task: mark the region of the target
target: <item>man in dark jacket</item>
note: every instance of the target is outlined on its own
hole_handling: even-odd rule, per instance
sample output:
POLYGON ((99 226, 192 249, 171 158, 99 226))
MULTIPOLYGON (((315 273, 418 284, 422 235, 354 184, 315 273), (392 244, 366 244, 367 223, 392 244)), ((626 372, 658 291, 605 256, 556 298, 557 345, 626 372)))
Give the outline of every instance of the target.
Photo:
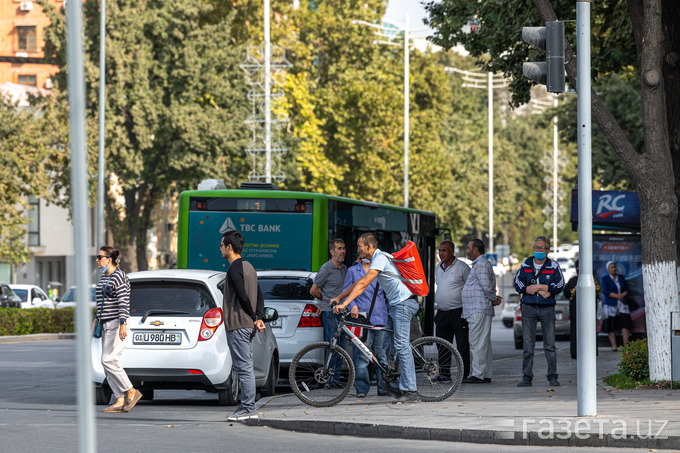
POLYGON ((543 337, 543 346, 548 366, 547 378, 551 386, 559 386, 556 362, 555 331, 555 295, 559 294, 564 288, 564 279, 558 263, 547 257, 550 247, 548 239, 541 235, 534 240, 533 255, 523 261, 515 277, 515 288, 521 297, 522 326, 523 340, 523 378, 516 386, 521 387, 532 386, 534 352, 537 322, 541 322, 543 337))
POLYGON ((241 388, 241 405, 226 420, 237 421, 258 417, 255 407, 256 388, 253 362, 252 343, 257 331, 262 332, 265 328, 263 320, 264 316, 264 301, 258 282, 256 272, 251 264, 241 258, 244 242, 241 232, 231 230, 224 234, 220 246, 223 258, 227 259, 230 264, 226 274, 224 289, 224 320, 228 343, 233 362, 233 367, 239 379, 241 388))

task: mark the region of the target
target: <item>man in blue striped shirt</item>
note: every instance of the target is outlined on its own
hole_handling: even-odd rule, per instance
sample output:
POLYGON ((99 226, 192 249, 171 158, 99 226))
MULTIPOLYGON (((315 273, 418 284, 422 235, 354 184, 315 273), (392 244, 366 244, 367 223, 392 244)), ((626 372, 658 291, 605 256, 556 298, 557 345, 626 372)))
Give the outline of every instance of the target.
POLYGON ((483 242, 477 238, 468 242, 467 249, 467 256, 472 262, 471 269, 462 292, 463 308, 462 317, 467 320, 469 327, 469 336, 471 363, 469 376, 461 382, 466 383, 490 383, 492 374, 492 350, 490 337, 491 331, 491 322, 494 315, 494 306, 501 304, 501 297, 496 295, 496 281, 492 266, 485 256, 485 247, 483 242))

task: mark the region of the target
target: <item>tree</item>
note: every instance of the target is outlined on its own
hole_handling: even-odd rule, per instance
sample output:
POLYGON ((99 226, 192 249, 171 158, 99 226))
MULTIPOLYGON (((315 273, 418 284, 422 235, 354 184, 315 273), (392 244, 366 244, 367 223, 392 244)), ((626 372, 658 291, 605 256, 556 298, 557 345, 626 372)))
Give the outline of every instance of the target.
MULTIPOLYGON (((135 0, 107 1, 106 62, 106 153, 107 169, 111 174, 107 202, 108 228, 113 232, 115 245, 125 251, 131 269, 147 269, 146 242, 152 210, 162 198, 173 192, 195 186, 198 181, 207 177, 224 179, 228 184, 234 184, 248 172, 243 152, 247 133, 242 123, 248 114, 244 78, 239 66, 244 57, 243 48, 234 44, 228 17, 208 23, 201 21, 213 8, 199 0, 151 0, 142 2, 135 0)), ((96 173, 99 72, 99 1, 86 0, 84 4, 84 40, 87 94, 88 148, 91 175, 96 173)), ((65 32, 63 11, 57 11, 45 1, 41 1, 52 23, 46 31, 46 56, 61 67, 56 80, 56 89, 63 103, 66 93, 65 32)), ((60 181, 63 188, 68 186, 66 171, 60 181)))
POLYGON ((51 201, 49 163, 57 151, 49 146, 51 134, 48 120, 40 115, 39 105, 50 100, 34 98, 31 101, 34 107, 30 109, 20 109, 0 95, 0 260, 13 265, 26 264, 30 259, 30 253, 27 246, 26 229, 29 218, 27 214, 29 207, 27 200, 29 196, 51 201))
MULTIPOLYGON (((678 243, 677 219, 680 166, 680 76, 679 53, 680 33, 673 23, 679 17, 680 5, 671 0, 613 0, 592 3, 593 67, 597 75, 606 75, 627 65, 637 67, 640 78, 641 113, 643 129, 643 149, 637 149, 595 92, 592 97, 592 114, 604 136, 615 151, 636 185, 640 199, 644 289, 647 303, 647 328, 650 346, 650 375, 653 380, 670 379, 670 311, 678 307, 676 259, 678 243)), ((460 42, 477 58, 488 52, 487 68, 514 75, 515 103, 526 102, 529 84, 520 74, 522 62, 527 60, 531 50, 519 40, 520 27, 575 17, 574 2, 534 0, 535 11, 526 7, 526 2, 515 0, 500 2, 478 2, 474 0, 443 0, 439 2, 429 2, 430 24, 436 31, 433 41, 448 48, 460 42), (465 21, 474 17, 481 22, 478 33, 465 34, 462 30, 465 21)), ((567 75, 572 86, 576 86, 576 63, 573 51, 568 41, 565 54, 567 75)))

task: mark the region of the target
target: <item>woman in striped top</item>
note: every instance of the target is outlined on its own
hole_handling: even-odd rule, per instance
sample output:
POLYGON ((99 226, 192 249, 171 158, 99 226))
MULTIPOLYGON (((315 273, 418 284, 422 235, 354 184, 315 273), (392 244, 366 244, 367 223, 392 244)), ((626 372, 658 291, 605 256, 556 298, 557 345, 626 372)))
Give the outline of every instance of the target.
POLYGON ((126 412, 133 408, 141 397, 141 393, 133 387, 121 364, 121 358, 124 347, 124 341, 128 333, 127 321, 129 317, 130 287, 127 275, 117 267, 120 261, 120 251, 109 246, 102 246, 96 258, 96 263, 102 274, 96 287, 97 305, 97 316, 101 318, 103 326, 102 333, 102 363, 108 383, 117 399, 114 404, 106 408, 101 412, 126 412))

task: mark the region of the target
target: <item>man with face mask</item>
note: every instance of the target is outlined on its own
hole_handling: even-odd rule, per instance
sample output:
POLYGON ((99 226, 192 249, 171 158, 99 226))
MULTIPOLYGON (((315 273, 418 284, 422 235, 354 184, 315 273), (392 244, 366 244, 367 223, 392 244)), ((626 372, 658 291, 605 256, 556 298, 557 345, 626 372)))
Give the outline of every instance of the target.
POLYGON ((545 236, 540 236, 535 239, 533 249, 533 256, 529 257, 523 261, 515 277, 515 289, 521 297, 522 328, 523 340, 523 378, 516 386, 523 387, 532 386, 534 352, 537 324, 540 320, 543 334, 543 346, 548 366, 547 378, 551 386, 559 386, 556 362, 555 331, 555 296, 564 290, 564 279, 558 263, 546 256, 550 250, 549 240, 545 236))

